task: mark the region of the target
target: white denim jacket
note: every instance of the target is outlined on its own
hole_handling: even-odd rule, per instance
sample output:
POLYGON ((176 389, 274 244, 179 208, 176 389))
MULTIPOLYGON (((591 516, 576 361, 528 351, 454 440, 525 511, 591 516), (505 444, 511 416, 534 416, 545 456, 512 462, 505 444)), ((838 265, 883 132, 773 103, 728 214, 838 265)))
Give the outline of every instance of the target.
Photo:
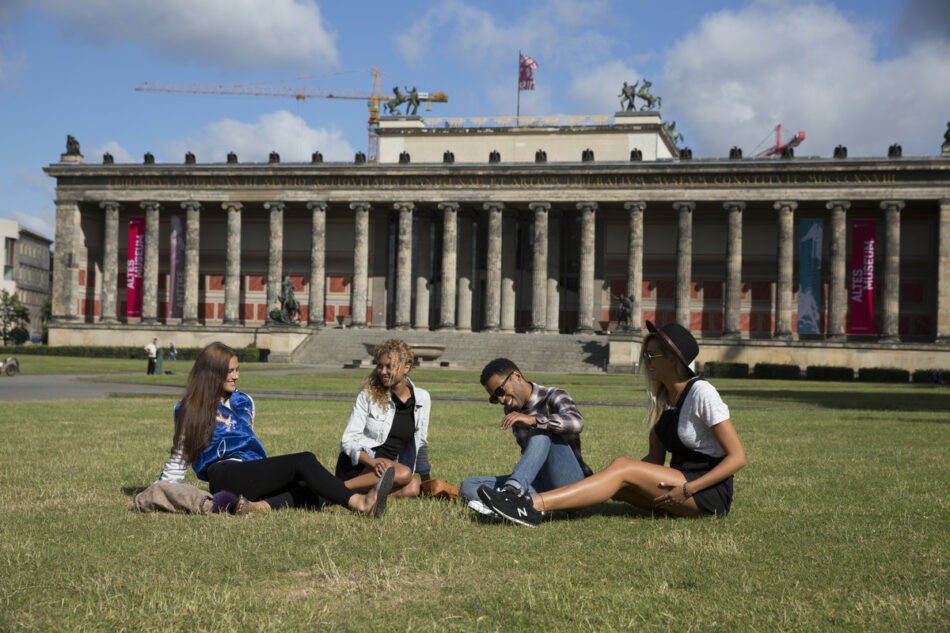
MULTIPOLYGON (((388 437, 395 417, 395 406, 390 399, 382 406, 371 400, 367 390, 362 390, 357 397, 343 433, 340 450, 349 457, 354 466, 359 465, 359 452, 363 451, 374 457, 374 448, 383 444, 388 437)), ((431 404, 430 394, 425 390, 417 387, 409 381, 415 397, 414 417, 415 425, 414 442, 408 444, 396 461, 421 474, 428 474, 431 468, 428 459, 427 435, 431 404)))

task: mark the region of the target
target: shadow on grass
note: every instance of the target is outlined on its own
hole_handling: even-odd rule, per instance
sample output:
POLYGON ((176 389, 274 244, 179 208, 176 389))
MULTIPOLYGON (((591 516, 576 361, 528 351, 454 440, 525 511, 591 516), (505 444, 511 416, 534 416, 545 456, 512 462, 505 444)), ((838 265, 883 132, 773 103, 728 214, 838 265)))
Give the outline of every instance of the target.
POLYGON ((121 489, 123 494, 129 497, 134 497, 146 489, 149 486, 123 486, 121 489))
MULTIPOLYGON (((898 411, 914 411, 929 412, 950 411, 950 390, 939 392, 920 391, 909 393, 897 393, 885 391, 877 392, 862 391, 853 393, 838 391, 820 391, 787 389, 781 390, 769 390, 723 387, 718 390, 726 402, 731 396, 745 399, 742 404, 751 404, 747 401, 761 401, 763 405, 780 406, 784 403, 795 405, 833 409, 882 410, 898 411)), ((944 421, 950 422, 950 416, 944 421)))

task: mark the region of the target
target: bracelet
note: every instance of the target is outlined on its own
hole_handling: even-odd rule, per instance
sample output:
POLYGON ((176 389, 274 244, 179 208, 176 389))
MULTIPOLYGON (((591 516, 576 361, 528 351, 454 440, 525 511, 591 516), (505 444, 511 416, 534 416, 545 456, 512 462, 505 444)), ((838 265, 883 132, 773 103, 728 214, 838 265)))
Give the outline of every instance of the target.
POLYGON ((682 491, 683 489, 684 498, 689 499, 692 495, 692 493, 688 490, 687 486, 687 482, 683 483, 682 491))

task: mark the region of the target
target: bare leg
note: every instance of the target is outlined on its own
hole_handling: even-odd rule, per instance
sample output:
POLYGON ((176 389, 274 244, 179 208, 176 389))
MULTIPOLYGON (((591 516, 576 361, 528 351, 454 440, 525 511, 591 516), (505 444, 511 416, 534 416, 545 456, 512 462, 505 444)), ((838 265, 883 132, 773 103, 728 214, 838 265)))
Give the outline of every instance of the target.
POLYGON ((653 503, 653 499, 665 493, 665 489, 659 487, 660 482, 679 484, 686 482, 681 472, 671 468, 619 456, 605 469, 574 484, 543 493, 530 495, 534 506, 538 511, 573 510, 589 507, 616 498, 648 510, 658 509, 680 516, 699 516, 699 512, 692 497, 684 503, 657 508, 653 503))
MULTIPOLYGON (((395 478, 393 486, 393 491, 390 496, 399 497, 417 497, 421 490, 418 482, 412 475, 412 471, 403 464, 395 464, 395 478)), ((367 492, 380 480, 373 469, 366 467, 359 475, 344 482, 345 487, 357 492, 367 492)))

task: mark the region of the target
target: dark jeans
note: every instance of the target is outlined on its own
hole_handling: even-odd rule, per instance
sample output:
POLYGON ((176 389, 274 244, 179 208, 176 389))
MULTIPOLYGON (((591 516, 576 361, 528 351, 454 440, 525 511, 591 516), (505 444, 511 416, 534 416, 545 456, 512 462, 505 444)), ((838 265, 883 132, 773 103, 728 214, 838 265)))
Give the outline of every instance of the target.
POLYGON ((147 375, 154 375, 156 367, 156 358, 148 358, 147 375))
POLYGON ((324 468, 311 452, 303 452, 250 461, 218 461, 208 468, 209 487, 212 493, 224 490, 243 495, 252 501, 265 500, 275 509, 286 507, 302 507, 319 508, 329 503, 335 503, 345 507, 353 493, 336 477, 324 468))

